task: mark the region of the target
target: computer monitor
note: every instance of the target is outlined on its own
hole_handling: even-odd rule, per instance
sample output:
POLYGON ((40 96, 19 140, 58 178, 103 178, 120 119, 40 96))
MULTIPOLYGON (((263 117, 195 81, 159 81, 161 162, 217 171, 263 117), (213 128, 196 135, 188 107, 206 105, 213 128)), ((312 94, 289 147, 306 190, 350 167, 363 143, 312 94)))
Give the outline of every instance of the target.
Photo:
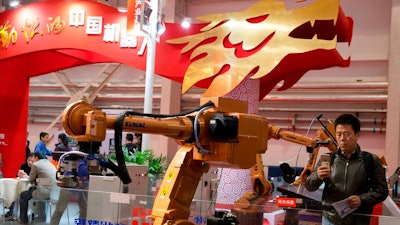
POLYGON ((109 139, 109 150, 115 150, 115 139, 109 139))
POLYGON ((77 145, 77 144, 76 140, 69 137, 68 138, 68 145, 71 147, 76 147, 77 145))

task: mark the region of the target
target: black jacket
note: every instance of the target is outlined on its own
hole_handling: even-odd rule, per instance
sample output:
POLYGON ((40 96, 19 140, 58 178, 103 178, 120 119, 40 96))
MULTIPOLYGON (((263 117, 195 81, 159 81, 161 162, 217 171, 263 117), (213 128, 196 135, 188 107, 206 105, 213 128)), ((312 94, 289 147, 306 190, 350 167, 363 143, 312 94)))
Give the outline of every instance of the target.
MULTIPOLYGON (((331 176, 321 181, 317 176, 316 169, 311 175, 307 177, 305 185, 306 189, 310 191, 316 191, 324 181, 325 186, 323 190, 322 201, 323 216, 336 224, 349 224, 353 225, 358 224, 369 224, 369 218, 366 216, 354 216, 357 214, 371 214, 374 206, 375 205, 385 200, 388 195, 388 188, 385 175, 385 172, 379 159, 376 155, 372 154, 373 158, 371 165, 366 168, 364 159, 361 153, 359 145, 356 151, 348 160, 343 154, 340 149, 335 154, 334 160, 331 166, 331 176), (352 214, 342 219, 340 217, 332 206, 332 203, 345 199, 352 195, 358 195, 361 199, 361 206, 352 214), (367 169, 371 170, 369 173, 370 178, 368 178, 367 169)), ((320 166, 319 162, 316 168, 320 166)))
POLYGON ((137 146, 133 143, 128 143, 123 146, 128 150, 128 152, 134 153, 134 149, 137 149, 137 146))

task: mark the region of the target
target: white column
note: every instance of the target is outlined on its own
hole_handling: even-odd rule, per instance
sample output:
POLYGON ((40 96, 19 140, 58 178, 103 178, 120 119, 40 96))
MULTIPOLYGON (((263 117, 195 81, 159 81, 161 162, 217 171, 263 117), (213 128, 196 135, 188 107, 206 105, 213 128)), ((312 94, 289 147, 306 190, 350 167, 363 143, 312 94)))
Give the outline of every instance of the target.
MULTIPOLYGON (((154 70, 155 66, 156 42, 157 29, 158 15, 158 1, 151 1, 151 7, 153 11, 150 16, 150 33, 147 37, 148 41, 147 42, 147 51, 146 72, 145 87, 144 108, 144 113, 152 113, 153 95, 154 70)), ((142 149, 149 149, 150 138, 150 134, 143 134, 142 139, 142 149)))
POLYGON ((400 33, 400 0, 392 0, 392 8, 391 23, 390 38, 388 72, 388 91, 387 112, 385 158, 388 164, 388 170, 387 175, 392 174, 397 167, 400 166, 400 113, 400 87, 399 89, 400 81, 400 33))

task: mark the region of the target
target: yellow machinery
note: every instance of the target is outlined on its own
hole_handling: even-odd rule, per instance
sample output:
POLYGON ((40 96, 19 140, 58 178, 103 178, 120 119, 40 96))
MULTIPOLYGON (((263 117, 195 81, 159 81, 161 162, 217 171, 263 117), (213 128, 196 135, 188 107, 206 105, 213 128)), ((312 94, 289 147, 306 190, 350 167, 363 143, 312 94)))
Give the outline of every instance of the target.
MULTIPOLYGON (((116 136, 122 131, 157 134, 176 139, 181 146, 170 164, 155 200, 152 213, 155 225, 174 224, 185 225, 194 224, 188 220, 190 212, 189 208, 201 176, 208 171, 209 167, 251 168, 252 172, 254 193, 251 193, 238 201, 235 207, 236 210, 248 210, 253 211, 258 209, 247 208, 253 200, 263 201, 271 194, 271 184, 265 179, 262 167, 261 157, 267 150, 267 146, 269 138, 281 139, 306 146, 312 152, 322 146, 335 147, 327 134, 322 131, 316 137, 312 138, 284 130, 269 124, 266 118, 256 115, 247 114, 248 107, 246 102, 215 97, 217 98, 202 98, 198 110, 186 114, 165 116, 150 115, 132 112, 127 112, 119 116, 110 116, 101 111, 84 101, 73 103, 65 109, 62 120, 64 128, 69 135, 78 142, 82 151, 90 151, 91 146, 97 146, 105 139, 106 129, 116 129, 116 136)), ((110 162, 106 166, 114 171, 121 179, 124 184, 130 183, 130 178, 126 171, 125 164, 122 158, 117 156, 118 167, 110 162)), ((119 154, 121 141, 116 138, 116 153, 119 154)), ((316 153, 314 158, 306 169, 311 171, 315 163, 316 153)), ((307 176, 302 174, 301 179, 307 176)))

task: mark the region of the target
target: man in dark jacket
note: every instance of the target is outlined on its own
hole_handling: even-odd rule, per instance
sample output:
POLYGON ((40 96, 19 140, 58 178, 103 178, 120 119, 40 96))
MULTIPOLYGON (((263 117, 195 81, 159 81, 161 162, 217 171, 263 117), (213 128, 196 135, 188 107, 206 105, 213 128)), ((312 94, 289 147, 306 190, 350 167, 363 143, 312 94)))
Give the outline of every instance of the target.
POLYGON ((128 152, 134 153, 134 150, 138 148, 137 147, 136 144, 133 143, 134 139, 134 137, 132 133, 127 133, 126 135, 125 142, 125 146, 124 144, 123 149, 127 149, 128 152))
POLYGON ((370 221, 370 215, 375 205, 385 200, 388 195, 388 188, 385 176, 385 172, 380 160, 376 155, 361 151, 360 147, 357 142, 360 135, 360 121, 352 115, 348 114, 344 114, 335 119, 335 131, 339 149, 336 153, 330 154, 333 158, 331 166, 319 163, 311 175, 307 177, 305 185, 306 189, 310 191, 314 191, 318 189, 323 182, 325 184, 322 197, 322 215, 323 225, 335 224, 348 225, 346 224, 357 225, 369 225, 370 221), (345 200, 349 207, 356 210, 347 216, 341 216, 335 209, 332 204, 341 200, 345 200), (371 163, 367 163, 365 154, 370 154, 370 159, 371 163))

